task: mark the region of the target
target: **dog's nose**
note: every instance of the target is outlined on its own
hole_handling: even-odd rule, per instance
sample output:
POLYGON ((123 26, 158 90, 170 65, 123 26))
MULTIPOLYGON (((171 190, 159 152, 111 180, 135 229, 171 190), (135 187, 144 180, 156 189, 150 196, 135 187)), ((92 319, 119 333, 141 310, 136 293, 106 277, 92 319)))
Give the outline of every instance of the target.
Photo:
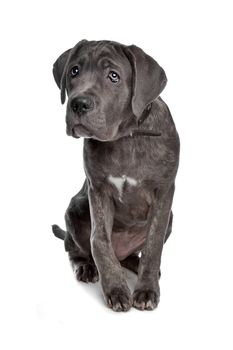
POLYGON ((75 113, 82 114, 87 112, 93 109, 94 105, 92 99, 86 96, 78 96, 80 97, 75 97, 71 102, 71 108, 75 113))

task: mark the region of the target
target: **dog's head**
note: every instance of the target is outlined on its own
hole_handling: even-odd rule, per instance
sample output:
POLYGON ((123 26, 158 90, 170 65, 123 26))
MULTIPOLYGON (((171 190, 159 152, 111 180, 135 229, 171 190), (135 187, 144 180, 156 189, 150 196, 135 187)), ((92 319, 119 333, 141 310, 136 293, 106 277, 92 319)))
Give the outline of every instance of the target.
POLYGON ((61 102, 65 102, 67 92, 68 98, 66 118, 67 128, 67 134, 76 137, 90 137, 102 141, 110 141, 130 133, 130 125, 136 125, 138 121, 148 107, 159 95, 165 86, 167 79, 164 71, 153 58, 144 53, 140 48, 134 45, 126 46, 116 42, 110 41, 92 41, 82 40, 77 45, 61 54, 54 64, 53 69, 54 78, 61 91, 61 102))

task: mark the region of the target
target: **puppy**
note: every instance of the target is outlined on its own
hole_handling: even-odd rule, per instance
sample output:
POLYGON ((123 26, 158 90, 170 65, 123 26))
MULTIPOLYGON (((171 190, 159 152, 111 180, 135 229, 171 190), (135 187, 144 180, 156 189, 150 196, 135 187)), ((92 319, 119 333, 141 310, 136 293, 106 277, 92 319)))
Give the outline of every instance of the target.
POLYGON ((158 63, 141 49, 134 45, 127 46, 113 41, 93 41, 81 40, 77 45, 63 53, 54 63, 53 72, 55 80, 61 91, 61 100, 63 104, 68 95, 66 118, 67 134, 75 138, 84 137, 83 159, 86 178, 82 188, 71 200, 65 214, 66 232, 56 225, 52 227, 55 236, 62 238, 77 279, 86 282, 100 282, 106 304, 115 311, 127 311, 132 306, 140 310, 152 310, 158 305, 160 294, 159 283, 161 256, 164 243, 171 233, 173 216, 171 210, 179 159, 179 137, 169 110, 159 95, 165 87, 167 79, 164 71, 158 63), (138 274, 138 279, 132 296, 127 284, 122 265, 138 274))

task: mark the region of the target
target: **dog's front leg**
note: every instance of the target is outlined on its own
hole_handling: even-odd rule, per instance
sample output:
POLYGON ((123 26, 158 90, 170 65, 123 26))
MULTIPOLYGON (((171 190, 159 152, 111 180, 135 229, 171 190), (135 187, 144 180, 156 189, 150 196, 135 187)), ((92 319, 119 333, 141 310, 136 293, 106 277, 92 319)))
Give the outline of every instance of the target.
POLYGON ((141 310, 145 309, 150 310, 154 309, 158 305, 160 294, 159 279, 161 256, 165 237, 170 215, 172 202, 174 191, 174 184, 167 189, 159 189, 155 191, 155 197, 148 216, 149 223, 148 228, 148 235, 147 240, 143 249, 139 267, 138 279, 133 296, 133 305, 137 308, 141 310))
POLYGON ((88 191, 91 219, 92 232, 91 235, 91 244, 92 254, 99 273, 101 285, 106 303, 115 311, 128 311, 132 304, 131 294, 124 277, 123 271, 119 262, 115 255, 114 251, 112 247, 111 238, 114 215, 114 206, 113 202, 106 192, 104 188, 95 188, 90 185, 88 191))

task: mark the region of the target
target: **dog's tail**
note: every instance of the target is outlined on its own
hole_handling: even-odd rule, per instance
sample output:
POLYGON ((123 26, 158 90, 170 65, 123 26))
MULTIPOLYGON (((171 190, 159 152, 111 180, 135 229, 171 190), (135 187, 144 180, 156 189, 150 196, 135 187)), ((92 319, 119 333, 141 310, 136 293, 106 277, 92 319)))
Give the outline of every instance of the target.
POLYGON ((59 226, 54 224, 53 226, 52 224, 52 230, 53 232, 56 237, 61 239, 64 240, 66 235, 66 231, 62 230, 59 226))

